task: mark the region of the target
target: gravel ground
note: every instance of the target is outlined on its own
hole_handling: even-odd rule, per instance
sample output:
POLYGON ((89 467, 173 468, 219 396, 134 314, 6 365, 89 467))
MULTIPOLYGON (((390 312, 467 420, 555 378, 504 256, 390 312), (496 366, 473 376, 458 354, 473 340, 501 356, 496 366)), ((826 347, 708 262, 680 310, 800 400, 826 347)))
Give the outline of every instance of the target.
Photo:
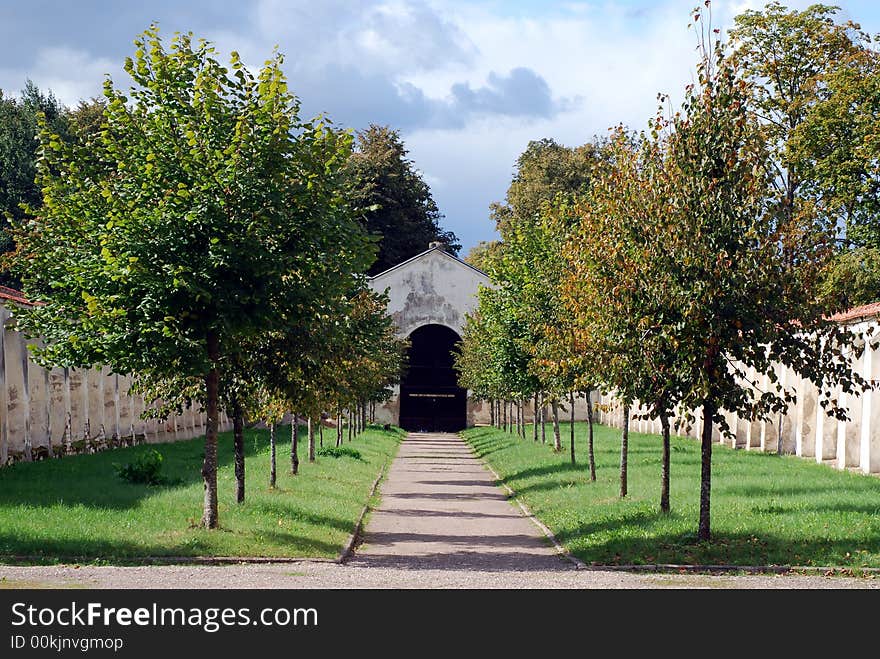
POLYGON ((579 570, 563 565, 557 570, 534 571, 463 569, 418 569, 350 565, 340 565, 333 562, 304 561, 300 563, 214 566, 147 566, 127 567, 105 566, 0 566, 0 588, 136 588, 157 589, 172 588, 217 589, 231 588, 252 589, 288 588, 296 589, 413 588, 512 588, 516 589, 537 588, 808 588, 879 588, 878 579, 787 575, 720 576, 695 574, 646 574, 611 571, 579 570))

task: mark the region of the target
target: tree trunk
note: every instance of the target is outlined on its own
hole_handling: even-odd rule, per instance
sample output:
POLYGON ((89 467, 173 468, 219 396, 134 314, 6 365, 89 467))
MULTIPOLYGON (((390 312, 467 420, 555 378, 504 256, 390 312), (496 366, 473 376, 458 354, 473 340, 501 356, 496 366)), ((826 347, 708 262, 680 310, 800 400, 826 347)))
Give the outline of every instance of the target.
POLYGON ((336 418, 337 424, 337 433, 336 446, 338 447, 342 445, 343 441, 342 418, 342 413, 341 409, 342 408, 338 409, 336 418))
POLYGON ((233 419, 234 469, 236 482, 235 485, 235 495, 237 503, 243 503, 245 499, 245 464, 243 430, 243 412, 240 405, 235 401, 233 404, 233 419))
POLYGON ((364 431, 367 426, 367 405, 366 400, 362 405, 361 410, 362 408, 362 417, 361 430, 364 431))
POLYGON ((347 427, 348 441, 351 442, 353 437, 353 431, 352 414, 351 410, 347 410, 347 427))
POLYGON ((276 423, 269 423, 270 445, 270 488, 274 488, 276 485, 276 459, 277 455, 276 444, 276 423))
POLYGON ((219 524, 217 482, 217 445, 218 423, 219 374, 217 363, 219 356, 219 348, 217 336, 210 332, 207 337, 207 349, 211 367, 206 376, 206 410, 207 414, 205 448, 202 472, 204 487, 204 498, 202 524, 205 528, 212 529, 217 528, 219 524))
POLYGON ((572 464, 576 464, 575 445, 575 395, 573 391, 570 394, 570 403, 571 407, 570 412, 570 455, 572 464))
POLYGON ((588 390, 585 394, 586 400, 588 423, 588 456, 591 483, 596 481, 596 469, 594 455, 594 441, 593 418, 593 412, 591 398, 591 392, 588 390))
POLYGON ((310 414, 307 420, 308 450, 308 462, 315 462, 315 431, 312 417, 310 414))
POLYGON ((502 428, 504 432, 508 431, 507 407, 507 402, 503 400, 502 405, 503 414, 502 412, 502 428))
POLYGON ((543 392, 541 395, 541 408, 540 412, 541 418, 541 440, 542 444, 546 444, 546 405, 543 392))
POLYGON ((562 448, 561 441, 561 435, 559 421, 559 407, 557 399, 554 396, 551 400, 552 417, 553 423, 554 445, 554 452, 561 452, 562 448))
POLYGON ((778 417, 777 436, 777 455, 783 455, 784 451, 783 442, 782 430, 783 420, 783 416, 781 412, 778 417))
POLYGON ((539 394, 535 393, 533 399, 534 406, 533 421, 533 438, 534 442, 538 442, 538 414, 539 410, 538 401, 538 395, 539 394))
POLYGON ((620 466, 620 491, 619 496, 623 498, 627 496, 628 441, 630 408, 626 404, 623 409, 623 422, 621 443, 620 466))
POLYGON ((495 426, 495 415, 494 400, 490 400, 489 402, 490 406, 490 426, 495 426))
POLYGON ((661 480, 661 488, 660 509, 662 513, 668 513, 670 510, 670 430, 669 418, 664 411, 660 416, 662 435, 663 448, 662 455, 661 480))
POLYGON ((319 444, 320 448, 323 448, 323 418, 319 416, 318 422, 319 440, 319 444))
POLYGON ((522 438, 524 433, 523 432, 522 406, 521 399, 517 398, 515 402, 516 407, 517 437, 522 438))
POLYGON ((700 511, 698 533, 698 540, 707 542, 711 539, 710 526, 710 502, 711 480, 712 437, 713 419, 715 412, 715 407, 710 401, 705 401, 703 407, 703 425, 701 447, 701 474, 700 497, 700 511))
POLYGON ((291 475, 298 475, 299 460, 298 457, 298 424, 297 415, 294 414, 291 426, 291 475))

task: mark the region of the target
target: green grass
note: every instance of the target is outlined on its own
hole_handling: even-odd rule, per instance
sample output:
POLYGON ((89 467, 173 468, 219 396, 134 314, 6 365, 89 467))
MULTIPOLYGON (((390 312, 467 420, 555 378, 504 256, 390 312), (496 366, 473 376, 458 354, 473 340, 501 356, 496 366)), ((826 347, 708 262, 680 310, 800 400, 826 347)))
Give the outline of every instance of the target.
POLYGON ((300 475, 289 475, 290 435, 288 427, 279 429, 277 488, 268 488, 269 449, 268 430, 252 429, 245 430, 247 502, 235 504, 231 433, 219 434, 219 530, 207 531, 196 527, 201 515, 203 488, 200 472, 205 439, 127 448, 36 463, 20 463, 0 470, 0 561, 15 556, 35 556, 34 562, 56 562, 75 558, 105 563, 134 562, 145 556, 218 556, 335 557, 343 548, 369 495, 369 491, 383 464, 396 453, 403 432, 371 427, 350 444, 360 452, 361 459, 319 457, 314 465, 307 462, 306 441, 301 428, 299 445, 300 475), (135 485, 118 478, 113 465, 130 462, 153 447, 163 454, 162 474, 172 484, 162 486, 135 485))
POLYGON ((661 445, 660 436, 630 433, 628 498, 619 500, 619 429, 595 426, 597 482, 591 484, 586 469, 586 424, 575 425, 578 465, 572 465, 568 453, 568 424, 563 424, 564 452, 559 454, 531 439, 521 440, 493 428, 473 428, 462 433, 472 446, 575 556, 590 564, 651 564, 655 563, 880 567, 880 478, 840 471, 800 458, 734 450, 716 445, 713 449, 712 496, 712 543, 696 543, 698 514, 700 458, 699 445, 694 439, 673 438, 671 461, 671 514, 659 513, 661 445))

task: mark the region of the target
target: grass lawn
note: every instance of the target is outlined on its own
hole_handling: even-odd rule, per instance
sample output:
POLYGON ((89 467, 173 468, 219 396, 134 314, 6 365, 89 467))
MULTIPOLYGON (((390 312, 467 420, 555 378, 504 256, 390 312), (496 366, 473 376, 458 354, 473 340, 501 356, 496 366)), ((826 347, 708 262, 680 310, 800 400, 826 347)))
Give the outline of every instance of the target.
MULTIPOLYGON (((194 527, 201 517, 203 487, 200 473, 205 438, 172 443, 133 447, 36 463, 20 463, 0 470, 0 558, 27 555, 40 557, 37 562, 54 562, 74 558, 105 562, 124 562, 146 556, 233 556, 336 557, 341 550, 367 500, 372 483, 387 460, 395 455, 403 432, 371 427, 349 445, 361 453, 361 457, 319 457, 314 465, 307 462, 305 430, 299 430, 300 474, 289 475, 290 427, 279 428, 277 489, 268 488, 269 448, 268 430, 252 429, 245 430, 247 500, 241 505, 234 503, 234 476, 231 432, 220 433, 218 464, 220 530, 208 531, 194 527), (152 447, 165 456, 161 473, 175 484, 152 486, 130 484, 117 477, 112 464, 125 464, 152 447)), ((335 441, 335 430, 324 434, 327 445, 335 441)))
POLYGON ((641 564, 652 563, 880 567, 880 478, 840 471, 800 458, 734 450, 716 445, 713 449, 712 496, 712 543, 697 543, 700 457, 699 444, 693 439, 673 437, 671 461, 671 514, 659 513, 661 438, 656 435, 630 433, 628 498, 618 499, 620 430, 596 425, 595 430, 597 482, 589 483, 586 460, 586 423, 575 424, 578 465, 572 465, 568 453, 569 425, 563 424, 564 452, 556 455, 549 446, 518 438, 493 428, 474 428, 463 432, 464 437, 572 553, 589 564, 641 564))

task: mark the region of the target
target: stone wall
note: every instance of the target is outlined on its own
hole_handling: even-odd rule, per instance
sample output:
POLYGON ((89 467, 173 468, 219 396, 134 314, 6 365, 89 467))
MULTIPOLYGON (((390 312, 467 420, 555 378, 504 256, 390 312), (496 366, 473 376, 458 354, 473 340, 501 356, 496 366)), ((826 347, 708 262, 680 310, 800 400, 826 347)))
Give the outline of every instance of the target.
MULTIPOLYGON (((31 359, 27 347, 28 342, 16 329, 9 307, 0 305, 0 414, 0 467, 15 461, 40 459, 66 453, 90 452, 115 446, 146 442, 155 443, 188 439, 205 433, 206 414, 188 408, 181 416, 174 416, 165 421, 139 418, 146 406, 143 398, 129 394, 130 376, 111 373, 107 367, 92 370, 60 368, 44 369, 31 359)), ((221 414, 220 429, 227 429, 232 424, 221 414)))
MULTIPOLYGON (((798 399, 784 414, 776 415, 768 421, 747 421, 727 412, 726 419, 735 436, 724 438, 717 429, 713 432, 713 440, 733 447, 748 450, 776 452, 781 429, 783 453, 793 454, 844 469, 856 469, 866 473, 880 473, 880 390, 874 389, 859 395, 844 394, 843 404, 849 409, 850 421, 840 421, 826 415, 822 406, 818 389, 810 381, 800 378, 789 369, 778 365, 776 374, 783 384, 796 390, 798 399)), ((853 329, 859 332, 873 331, 867 345, 855 367, 862 376, 876 385, 880 382, 880 325, 876 317, 852 323, 853 329)), ((599 395, 597 418, 601 424, 622 427, 622 406, 612 394, 599 395)), ((631 429, 638 432, 660 433, 659 420, 631 420, 631 429)), ((695 438, 701 437, 702 425, 700 415, 696 413, 697 421, 689 431, 681 430, 678 434, 695 438)), ((766 388, 769 384, 767 376, 763 376, 761 386, 766 388)), ((634 415, 645 410, 640 408, 632 410, 634 415)), ((750 379, 755 380, 755 373, 750 373, 750 379)))

